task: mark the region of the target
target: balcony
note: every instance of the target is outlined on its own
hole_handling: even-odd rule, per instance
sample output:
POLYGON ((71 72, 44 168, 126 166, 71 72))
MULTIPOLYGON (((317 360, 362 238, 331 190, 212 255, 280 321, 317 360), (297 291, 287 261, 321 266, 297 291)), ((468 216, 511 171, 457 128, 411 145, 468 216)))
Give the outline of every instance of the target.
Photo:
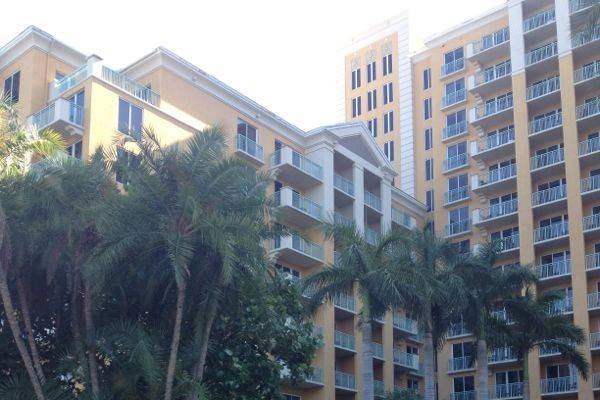
POLYGON ((353 314, 355 313, 355 300, 353 295, 345 293, 340 293, 334 297, 333 302, 335 307, 353 314))
MULTIPOLYGON (((324 382, 323 377, 323 371, 321 368, 312 366, 312 373, 307 373, 304 377, 304 381, 297 384, 298 388, 309 388, 322 387, 324 382)), ((286 366, 281 370, 280 375, 282 380, 288 382, 290 379, 290 371, 286 366)))
POLYGON ((353 218, 349 217, 346 216, 338 212, 334 212, 334 223, 342 225, 348 225, 350 226, 354 224, 354 222, 353 218))
POLYGON ((323 248, 319 245, 303 238, 299 234, 293 233, 293 234, 278 237, 273 240, 272 252, 276 253, 277 257, 294 265, 305 267, 311 267, 323 262, 323 248))
POLYGON ((489 226, 500 224, 506 224, 513 220, 517 221, 518 205, 518 199, 511 200, 495 204, 486 209, 476 209, 473 213, 473 221, 474 225, 489 226))
POLYGON ((555 59, 558 54, 558 48, 557 41, 554 41, 543 46, 532 50, 525 54, 525 63, 527 71, 534 73, 543 73, 551 71, 554 67, 549 63, 545 62, 549 60, 555 59))
POLYGON ((514 151, 515 133, 514 128, 506 129, 488 135, 488 136, 477 141, 471 142, 472 157, 480 159, 484 161, 488 161, 495 157, 496 158, 510 155, 514 151))
POLYGON ((472 191, 480 192, 485 195, 490 193, 495 190, 498 191, 503 191, 513 186, 516 179, 517 169, 516 164, 512 164, 506 166, 488 171, 472 177, 472 191))
POLYGON ((549 171, 550 167, 562 164, 564 163, 564 148, 559 148, 548 152, 536 155, 530 158, 530 167, 532 172, 536 172, 543 169, 545 173, 551 174, 555 170, 549 171))
POLYGON ((600 332, 592 332, 594 333, 589 333, 589 339, 588 339, 590 350, 594 351, 595 350, 600 350, 600 332))
POLYGON ((442 97, 441 106, 441 111, 449 107, 465 102, 467 98, 466 89, 462 89, 448 94, 442 97))
POLYGON ((447 206, 455 204, 464 200, 468 200, 470 198, 469 193, 469 186, 468 185, 453 189, 447 191, 444 195, 444 206, 447 206))
POLYGON ((372 342, 372 345, 373 357, 379 360, 384 360, 384 348, 382 344, 374 342, 372 342))
POLYGON ((405 368, 415 370, 419 370, 419 359, 418 355, 413 354, 404 352, 397 348, 393 348, 393 361, 394 365, 405 368))
POLYGON ((469 153, 463 153, 448 158, 443 161, 443 172, 448 173, 464 167, 468 166, 469 157, 469 153))
POLYGON ((38 131, 49 129, 53 130, 67 137, 76 135, 81 137, 83 134, 84 112, 83 108, 76 104, 65 99, 60 98, 55 101, 41 110, 27 118, 27 125, 30 127, 36 127, 38 131))
POLYGON ((596 100, 585 103, 580 105, 576 107, 576 112, 577 124, 581 132, 582 131, 586 131, 591 128, 595 126, 600 116, 600 100, 596 99, 596 100))
POLYGON ((271 154, 270 158, 270 168, 276 172, 278 180, 293 183, 294 187, 305 189, 315 185, 321 183, 323 179, 323 170, 321 166, 299 153, 288 147, 285 147, 271 154))
POLYGON ((578 152, 580 160, 580 164, 583 166, 588 166, 597 162, 600 161, 600 138, 593 138, 579 142, 578 148, 578 152))
POLYGON ((472 357, 458 357, 456 358, 450 358, 448 361, 448 373, 454 373, 466 371, 474 369, 474 361, 472 357))
POLYGON ((537 265, 536 270, 537 274, 541 282, 546 281, 555 280, 559 278, 567 277, 571 275, 571 260, 567 259, 545 264, 537 265))
POLYGON ((600 373, 593 373, 592 376, 592 386, 594 391, 596 391, 600 389, 600 373))
POLYGON ((395 225, 401 226, 408 229, 414 229, 416 226, 416 219, 408 214, 401 211, 393 207, 391 209, 391 217, 392 223, 397 224, 395 225))
POLYGON ((442 141, 446 141, 463 135, 468 133, 467 121, 460 121, 460 122, 450 125, 444 127, 442 131, 442 141))
POLYGON ((543 358, 556 357, 561 355, 560 351, 559 351, 557 346, 553 345, 554 344, 544 342, 538 346, 538 357, 543 358))
POLYGON ((568 221, 564 221, 559 223, 553 223, 553 224, 538 228, 534 230, 534 245, 541 245, 550 244, 555 245, 558 240, 568 238, 569 230, 568 221))
POLYGON ((587 303, 588 311, 596 311, 600 310, 600 292, 592 292, 594 293, 589 293, 587 296, 587 303))
POLYGON ((474 391, 453 392, 451 392, 449 396, 449 400, 475 400, 476 398, 476 391, 472 390, 474 391))
POLYGON ((600 26, 597 26, 594 31, 590 34, 585 32, 581 32, 575 33, 572 37, 571 44, 573 49, 576 49, 597 41, 600 39, 600 26))
POLYGON ((241 155, 245 158, 251 161, 259 162, 260 164, 264 164, 264 152, 263 147, 258 144, 248 137, 243 135, 237 134, 236 139, 236 152, 241 155))
POLYGON ((458 236, 467 233, 471 231, 471 222, 470 218, 465 220, 450 223, 445 226, 445 237, 448 238, 458 236))
POLYGON ((498 91, 504 88, 509 88, 511 85, 511 74, 512 70, 511 61, 509 60, 503 63, 495 65, 482 71, 477 72, 473 75, 468 77, 467 86, 470 91, 476 91, 481 97, 498 91))
POLYGON ((560 76, 553 76, 555 77, 548 78, 527 87, 526 97, 532 112, 554 105, 560 101, 560 76))
POLYGON ((595 175, 597 176, 592 176, 581 179, 580 184, 580 188, 583 198, 587 200, 590 199, 600 198, 600 175, 595 175))
POLYGON ((510 39, 510 35, 508 27, 507 27, 488 35, 484 36, 480 41, 468 44, 466 53, 469 60, 483 64, 490 61, 496 60, 502 56, 509 53, 509 48, 508 44, 510 39))
POLYGON ((441 77, 444 78, 449 76, 455 73, 459 72, 463 70, 465 66, 465 62, 464 58, 460 58, 450 62, 442 65, 441 68, 441 77))
POLYGON ((364 228, 364 233, 365 241, 369 244, 373 246, 377 245, 379 241, 381 236, 380 232, 374 229, 367 227, 364 228))
POLYGON ((600 3, 599 2, 598 0, 569 0, 569 10, 571 14, 575 14, 585 10, 589 9, 596 4, 600 3))
POLYGON ((508 313, 506 309, 502 308, 502 309, 495 310, 491 312, 491 316, 494 318, 507 324, 513 324, 514 322, 508 313))
POLYGON ((581 67, 574 71, 574 82, 577 94, 584 94, 593 92, 593 91, 597 85, 596 79, 600 77, 600 61, 596 61, 588 65, 585 65, 581 67))
POLYGON ((584 234, 588 237, 597 237, 600 232, 600 214, 594 214, 583 217, 583 230, 584 234))
POLYGON ((513 235, 501 238, 496 240, 497 246, 498 244, 498 249, 501 254, 505 254, 515 252, 513 251, 519 250, 520 243, 520 239, 519 234, 513 234, 513 235))
POLYGON ((334 176, 334 187, 336 191, 353 200, 355 192, 354 185, 352 181, 336 173, 334 176))
POLYGON ((564 377, 547 379, 540 379, 540 391, 541 395, 557 394, 568 393, 577 393, 577 378, 575 377, 568 376, 564 377))
POLYGON ((459 322, 457 323, 452 323, 450 326, 447 336, 448 339, 451 339, 458 338, 471 335, 472 334, 468 331, 464 322, 459 322))
POLYGON ((532 145, 540 144, 551 141, 560 137, 562 125, 562 111, 557 111, 557 112, 535 119, 529 122, 529 135, 532 145))
POLYGON ((492 385, 490 388, 490 398, 494 400, 511 400, 521 398, 523 397, 523 382, 515 382, 513 383, 492 385))
POLYGON ((335 347, 343 352, 347 352, 354 353, 356 352, 356 348, 355 337, 352 335, 336 330, 334 333, 334 343, 335 347))
POLYGON ((565 184, 554 187, 536 192, 532 193, 532 206, 536 212, 547 212, 556 210, 562 206, 567 197, 567 185, 565 184), (538 210, 536 209, 541 206, 544 206, 544 208, 538 210), (552 208, 547 206, 552 203, 552 208))
POLYGON ((371 209, 381 214, 382 212, 382 205, 381 198, 378 196, 366 190, 364 192, 364 204, 371 209))
POLYGON ((488 126, 499 124, 513 110, 513 98, 512 95, 509 96, 497 98, 482 105, 470 110, 470 118, 471 124, 481 125, 484 130, 488 126))
POLYGON ((313 226, 322 220, 322 207, 317 203, 301 195, 289 187, 284 187, 274 194, 275 203, 279 208, 281 212, 281 221, 287 224, 304 228, 313 226))
POLYGON ((398 330, 411 335, 418 335, 418 330, 417 321, 409 318, 404 317, 394 312, 393 317, 393 325, 394 329, 398 330))
POLYGON ((510 347, 506 346, 507 347, 496 348, 492 349, 488 355, 488 364, 493 365, 511 363, 518 361, 518 357, 517 352, 510 347))
POLYGON ((573 313, 573 299, 571 295, 562 299, 554 301, 549 307, 548 312, 551 315, 564 315, 573 313))
POLYGON ((373 383, 374 397, 380 398, 384 398, 386 394, 384 381, 374 380, 373 383))
POLYGON ((335 385, 336 389, 339 389, 345 391, 356 392, 356 385, 355 376, 352 374, 346 373, 339 371, 335 371, 335 385))
POLYGON ((523 33, 527 34, 531 33, 536 30, 542 30, 539 29, 552 24, 556 21, 556 16, 555 9, 550 9, 535 15, 523 21, 523 33))
POLYGON ((587 254, 585 257, 585 263, 586 271, 591 272, 595 272, 600 271, 600 253, 593 253, 591 254, 587 254))

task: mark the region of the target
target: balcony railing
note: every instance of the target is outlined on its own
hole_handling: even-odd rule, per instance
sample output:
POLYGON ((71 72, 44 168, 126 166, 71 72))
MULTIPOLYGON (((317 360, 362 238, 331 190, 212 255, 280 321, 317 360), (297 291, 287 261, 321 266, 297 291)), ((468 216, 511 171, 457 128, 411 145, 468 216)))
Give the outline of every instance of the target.
POLYGON ((464 220, 463 220, 447 224, 445 227, 445 232, 447 237, 456 235, 470 231, 471 227, 471 221, 470 219, 466 219, 464 220))
POLYGON ((593 191, 600 190, 600 175, 596 175, 581 179, 580 184, 581 194, 593 191))
POLYGON ((448 94, 442 97, 441 108, 445 108, 464 101, 466 100, 466 89, 462 89, 448 94))
MULTIPOLYGON (((316 259, 323 260, 323 250, 322 246, 305 239, 296 233, 293 233, 288 236, 291 236, 291 245, 293 249, 299 252, 303 253, 312 257, 316 259)), ((280 249, 282 245, 282 238, 281 236, 274 239, 274 249, 280 249)))
POLYGON ((476 391, 472 390, 474 391, 453 392, 451 392, 449 396, 449 400, 475 400, 476 398, 476 391))
POLYGON ((499 131, 482 139, 479 140, 478 145, 478 149, 479 153, 496 148, 515 141, 515 133, 514 129, 509 129, 507 130, 499 131))
POLYGON ((469 153, 462 153, 455 156, 450 157, 444 160, 443 164, 443 168, 444 172, 447 172, 467 165, 468 163, 469 153))
POLYGON ((355 336, 339 331, 334 331, 334 342, 335 346, 348 350, 355 351, 356 347, 355 340, 355 336))
POLYGON ((414 369, 419 369, 419 360, 418 355, 413 354, 409 353, 403 352, 399 349, 395 348, 393 350, 393 363, 409 368, 414 369))
POLYGON ((530 100, 538 98, 550 93, 556 92, 560 90, 560 79, 559 75, 554 77, 548 78, 538 83, 532 85, 527 88, 527 100, 530 100))
POLYGON ((545 343, 540 344, 538 348, 538 353, 539 357, 542 357, 555 356, 560 354, 560 351, 556 345, 549 343, 543 342, 545 343))
POLYGON ((574 71, 574 83, 578 83, 593 79, 600 76, 600 61, 597 61, 589 65, 586 65, 574 71))
POLYGON ((336 224, 347 225, 352 225, 354 221, 353 219, 342 214, 338 212, 334 212, 334 221, 336 224))
POLYGON ((158 106, 160 101, 160 96, 150 88, 141 84, 121 73, 115 71, 103 65, 102 70, 102 79, 118 87, 132 95, 154 106, 158 106))
POLYGON ((551 9, 546 11, 542 12, 527 19, 523 21, 523 26, 524 34, 528 32, 548 24, 554 22, 556 18, 555 9, 551 9))
POLYGON ((384 359, 384 348, 382 344, 374 342, 372 342, 372 346, 373 356, 378 358, 380 359, 384 359))
POLYGON ((352 181, 338 174, 334 174, 334 187, 339 190, 353 197, 354 195, 354 185, 352 181))
POLYGON ((317 367, 313 367, 312 369, 312 373, 308 374, 305 378, 305 381, 310 383, 323 384, 323 371, 321 368, 317 367))
POLYGON ((416 335, 418 331, 417 321, 409 318, 404 317, 394 312, 393 317, 393 324, 394 328, 416 335))
POLYGON ((540 227, 534 230, 534 243, 537 243, 561 237, 568 235, 569 231, 568 221, 562 221, 564 222, 554 223, 546 226, 540 227))
POLYGON ((600 228, 600 214, 594 214, 586 216, 583 219, 583 228, 584 232, 596 230, 600 228))
POLYGON ((516 164, 512 164, 500 168, 494 169, 484 173, 478 175, 479 186, 489 185, 498 182, 512 178, 516 176, 516 164))
POLYGON ((530 160, 530 164, 531 170, 534 170, 546 167, 552 165, 560 163, 564 161, 564 149, 562 148, 561 148, 533 156, 530 160))
POLYGON ((441 76, 443 77, 454 73, 460 71, 465 68, 465 63, 464 58, 460 58, 450 62, 442 65, 441 70, 441 76))
POLYGON ((386 393, 385 389, 385 385, 383 381, 378 380, 374 380, 373 383, 374 396, 379 397, 384 397, 386 393))
POLYGON ((364 192, 364 203, 371 208, 376 210, 380 212, 382 211, 382 205, 381 198, 374 194, 366 190, 364 192))
POLYGON ((241 152, 245 153, 263 163, 264 157, 264 152, 263 147, 255 142, 251 139, 243 135, 238 134, 236 140, 236 149, 241 152))
POLYGON ((375 245, 377 244, 380 238, 381 234, 376 230, 371 228, 365 227, 364 229, 364 233, 366 242, 374 246, 375 245))
POLYGON ((276 192, 274 197, 276 205, 281 206, 288 205, 286 199, 286 195, 291 197, 291 205, 292 207, 305 213, 316 219, 322 219, 322 207, 317 203, 303 196, 289 188, 285 187, 276 192))
POLYGON ((512 71, 511 65, 511 61, 509 60, 505 62, 476 73, 474 76, 474 81, 475 87, 491 82, 506 76, 510 75, 512 71))
POLYGON ((356 384, 355 377, 353 374, 345 373, 340 371, 336 371, 335 374, 335 385, 336 387, 345 389, 350 390, 355 390, 356 388, 356 384))
POLYGON ((600 269, 600 253, 594 253, 590 254, 585 255, 585 262, 586 270, 593 270, 600 269))
POLYGON ((479 120, 512 108, 513 106, 513 96, 509 96, 498 98, 493 101, 487 102, 484 105, 476 107, 475 112, 475 116, 476 120, 479 120))
POLYGON ((562 276, 568 276, 571 272, 571 262, 570 258, 565 260, 562 260, 537 266, 536 269, 538 276, 540 280, 544 280, 562 276))
POLYGON ((562 111, 560 111, 538 119, 535 119, 529 123, 529 134, 533 135, 552 129, 556 127, 562 126, 562 111))
POLYGON ((508 324, 512 324, 514 322, 508 313, 509 312, 505 309, 498 309, 500 310, 495 310, 491 312, 491 316, 495 318, 508 324))
POLYGON ((592 310, 600 308, 600 292, 592 292, 594 293, 589 293, 587 296, 587 300, 588 310, 592 310))
POLYGON ((470 333, 467 329, 465 323, 461 321, 461 322, 451 324, 448 333, 448 338, 460 337, 461 336, 470 335, 470 333))
POLYGON ((560 200, 566 198, 567 194, 567 185, 561 185, 547 189, 532 193, 532 206, 537 206, 548 203, 560 200))
POLYGON ((460 121, 460 122, 450 125, 444 127, 442 131, 442 139, 445 140, 449 139, 456 136, 463 134, 467 132, 467 121, 460 121))
POLYGON ((278 166, 284 162, 285 158, 284 152, 291 151, 291 163, 294 167, 319 180, 323 180, 323 168, 318 164, 309 159, 296 151, 292 150, 288 148, 283 148, 272 153, 270 157, 270 166, 273 167, 278 166))
POLYGON ((577 391, 577 378, 575 377, 568 376, 564 377, 547 379, 540 379, 540 392, 543 394, 558 393, 573 392, 577 391))
POLYGON ((555 301, 549 306, 548 313, 551 315, 558 315, 565 314, 573 312, 573 296, 567 296, 567 297, 555 301))
POLYGON ((600 113, 600 100, 596 100, 585 103, 577 106, 576 110, 576 114, 577 120, 583 119, 592 116, 596 115, 600 113))
POLYGON ((496 400, 517 398, 523 396, 523 382, 512 382, 514 383, 498 384, 490 387, 490 398, 496 400))
POLYGON ((594 350, 595 349, 600 349, 600 332, 591 332, 593 333, 589 333, 589 338, 588 340, 590 349, 594 350))
POLYGON ((597 40, 600 39, 600 26, 596 26, 594 30, 590 33, 586 32, 579 32, 573 35, 572 36, 572 48, 574 49, 580 47, 597 40))
POLYGON ((333 301, 335 306, 346 310, 351 312, 355 312, 355 300, 353 295, 345 293, 340 293, 335 296, 334 297, 333 301))
POLYGON ((474 362, 472 357, 459 357, 455 358, 450 358, 448 361, 448 372, 455 372, 459 371, 468 370, 474 368, 474 362))
POLYGON ((579 156, 583 156, 600 151, 600 137, 590 139, 586 140, 580 142, 578 147, 579 151, 579 156))
POLYGON ((87 79, 90 74, 89 66, 85 64, 78 68, 62 79, 51 84, 51 97, 55 98, 56 97, 82 82, 83 80, 87 79))
POLYGON ((445 203, 446 205, 451 204, 455 202, 469 198, 469 187, 468 185, 457 188, 447 191, 444 195, 445 203))
POLYGON ((391 212, 391 218, 393 222, 397 224, 405 227, 409 229, 413 229, 416 225, 416 221, 414 217, 413 217, 408 214, 396 209, 396 208, 392 207, 391 212))
POLYGON ((510 236, 495 240, 498 245, 499 251, 504 252, 504 251, 508 251, 516 249, 518 249, 520 245, 520 240, 519 234, 514 234, 510 236))
POLYGON ((532 50, 525 55, 525 62, 527 66, 529 66, 555 56, 558 54, 558 48, 557 41, 549 43, 539 48, 532 50))
POLYGON ((510 40, 510 35, 508 26, 496 32, 489 35, 485 36, 479 41, 473 43, 473 54, 475 55, 480 53, 484 51, 502 44, 510 40))
POLYGON ((67 119, 69 122, 82 128, 83 126, 83 107, 80 106, 73 102, 62 99, 57 99, 57 100, 36 113, 32 115, 28 118, 28 124, 36 126, 38 130, 42 130, 58 119, 67 119), (68 106, 68 110, 63 109, 68 106))
POLYGON ((482 219, 487 220, 507 215, 512 214, 518 211, 518 199, 512 199, 512 200, 501 202, 493 205, 488 208, 486 212, 482 213, 482 219))
POLYGON ((518 360, 517 352, 510 347, 506 346, 507 347, 493 348, 488 355, 488 363, 492 364, 493 363, 499 363, 518 360))
POLYGON ((570 0, 569 3, 569 9, 571 14, 578 12, 599 3, 599 0, 570 0))

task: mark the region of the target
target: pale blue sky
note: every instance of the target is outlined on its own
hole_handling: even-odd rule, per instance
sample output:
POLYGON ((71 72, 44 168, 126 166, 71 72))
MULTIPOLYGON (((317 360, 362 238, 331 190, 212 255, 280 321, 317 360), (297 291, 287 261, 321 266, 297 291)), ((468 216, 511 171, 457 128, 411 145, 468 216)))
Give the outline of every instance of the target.
POLYGON ((101 2, 62 0, 20 0, 10 4, 10 18, 4 18, 0 28, 0 42, 5 43, 30 24, 36 25, 86 54, 97 53, 113 67, 119 68, 146 54, 159 45, 165 46, 295 124, 304 129, 339 121, 342 96, 339 79, 342 73, 342 50, 354 35, 407 9, 411 11, 415 32, 426 37, 476 16, 506 0, 301 0, 222 0, 218 1, 148 0, 105 0, 101 2))

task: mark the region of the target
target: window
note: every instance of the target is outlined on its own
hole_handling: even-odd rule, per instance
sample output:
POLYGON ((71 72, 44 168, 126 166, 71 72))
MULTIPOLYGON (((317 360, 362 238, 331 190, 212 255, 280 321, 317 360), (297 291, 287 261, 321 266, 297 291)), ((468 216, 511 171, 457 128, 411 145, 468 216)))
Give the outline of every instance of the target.
POLYGON ((361 87, 361 70, 362 69, 358 68, 351 72, 351 85, 353 90, 357 88, 361 87))
POLYGON ((433 234, 435 233, 435 225, 434 221, 427 221, 425 226, 425 230, 433 234))
POLYGON ((390 132, 394 129, 394 115, 393 111, 389 111, 388 113, 384 114, 384 134, 386 134, 390 132))
MULTIPOLYGON (((461 377, 454 378, 453 383, 453 387, 454 393, 471 392, 475 391, 474 380, 474 376, 465 376, 461 377)), ((458 398, 462 398, 457 396, 456 396, 458 398)))
POLYGON ((425 178, 427 181, 432 180, 434 176, 433 167, 433 159, 429 159, 425 160, 425 178))
POLYGON ((383 87, 383 104, 387 104, 393 101, 393 83, 392 82, 385 84, 383 87))
POLYGON ((431 88, 432 84, 431 83, 431 68, 428 68, 423 71, 423 89, 426 90, 430 88, 431 88))
POLYGON ((258 135, 257 128, 254 126, 244 121, 245 120, 238 119, 237 128, 237 134, 243 136, 252 141, 256 143, 258 143, 258 135))
POLYGON ((574 371, 571 371, 569 364, 560 364, 558 365, 550 365, 546 367, 546 377, 549 379, 557 379, 555 378, 574 376, 574 371))
POLYGON ((426 128, 425 131, 424 135, 425 137, 425 150, 428 150, 432 148, 433 144, 433 132, 432 128, 426 128))
POLYGON ((449 224, 454 224, 469 220, 469 206, 465 206, 460 208, 448 211, 448 220, 449 224))
POLYGON ((361 115, 361 96, 359 96, 357 97, 352 99, 352 116, 353 118, 361 115))
POLYGON ((452 357, 455 358, 471 357, 473 353, 473 343, 471 342, 459 342, 461 343, 456 343, 452 344, 452 357))
POLYGON ((143 118, 143 110, 140 108, 122 99, 119 99, 118 131, 131 136, 137 139, 141 137, 143 118))
POLYGON ((277 271, 285 277, 289 279, 299 279, 301 276, 300 272, 296 270, 280 264, 275 264, 277 271))
POLYGON ((469 239, 465 239, 465 240, 454 242, 453 245, 457 253, 465 255, 465 254, 469 254, 471 249, 470 245, 470 241, 469 239))
POLYGON ((375 89, 373 90, 368 92, 367 95, 367 110, 370 111, 377 108, 377 90, 375 89))
POLYGON ((446 95, 445 105, 450 105, 456 103, 465 99, 466 97, 465 86, 465 82, 464 77, 456 80, 445 85, 445 97, 446 95))
POLYGON ((567 250, 566 251, 562 251, 554 253, 541 256, 540 260, 542 265, 555 264, 561 263, 570 260, 570 252, 571 251, 567 250))
POLYGON ((419 351, 417 347, 413 346, 407 345, 407 351, 405 351, 409 354, 419 355, 419 351))
POLYGON ((468 175, 467 173, 455 176, 449 178, 448 183, 448 189, 449 191, 465 187, 469 186, 468 185, 468 175))
POLYGON ((68 155, 75 158, 80 159, 82 158, 82 141, 79 141, 69 146, 65 149, 67 154, 68 155))
POLYGON ((427 120, 431 118, 432 116, 432 102, 431 98, 428 98, 424 100, 424 119, 427 120))
POLYGON ((368 128, 374 138, 377 137, 377 118, 373 118, 373 119, 367 121, 368 128))
POLYGON ((457 112, 446 115, 446 126, 449 127, 455 126, 459 127, 463 125, 466 125, 466 111, 465 109, 457 111, 457 112))
POLYGON ((464 68, 464 55, 463 48, 461 47, 444 54, 443 75, 447 75, 455 72, 460 70, 464 68))
POLYGON ((68 100, 71 104, 69 108, 69 120, 72 122, 81 126, 83 125, 83 118, 84 96, 84 91, 82 90, 69 98, 68 100))
POLYGON ((426 211, 429 212, 434 211, 435 207, 434 206, 434 193, 433 189, 426 191, 426 211))
POLYGON ((504 230, 491 233, 491 240, 492 242, 504 239, 511 237, 516 236, 519 234, 519 228, 517 227, 511 227, 513 228, 504 229, 504 230))
POLYGON ((386 157, 389 161, 394 161, 394 141, 389 141, 384 143, 384 153, 386 157))
POLYGON ((460 164, 464 155, 467 153, 467 142, 463 141, 447 147, 447 159, 453 161, 448 164, 451 166, 460 164))
POLYGON ((408 378, 407 381, 407 388, 411 390, 418 391, 419 389, 419 381, 415 379, 412 379, 408 378))
POLYGON ((367 64, 367 82, 369 83, 375 80, 376 78, 376 62, 374 61, 370 62, 372 63, 367 64))
POLYGON ((128 167, 134 167, 139 164, 139 158, 134 154, 119 147, 117 150, 117 165, 115 177, 116 182, 126 185, 130 182, 129 181, 126 176, 128 167))
POLYGON ((512 370, 508 371, 497 372, 495 375, 495 385, 505 385, 509 384, 522 382, 524 377, 523 370, 512 370))
POLYGON ((383 76, 385 76, 392 73, 393 72, 392 63, 392 54, 387 54, 389 55, 383 56, 382 60, 383 72, 383 76))
POLYGON ((19 70, 4 80, 4 94, 8 99, 14 103, 16 103, 19 101, 20 89, 20 71, 19 70))

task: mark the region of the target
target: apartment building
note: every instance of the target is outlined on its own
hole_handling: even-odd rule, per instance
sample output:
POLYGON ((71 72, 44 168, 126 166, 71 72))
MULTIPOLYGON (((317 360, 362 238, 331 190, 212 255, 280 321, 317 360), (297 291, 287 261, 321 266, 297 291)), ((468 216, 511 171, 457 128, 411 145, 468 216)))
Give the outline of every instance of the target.
MULTIPOLYGON (((508 0, 506 4, 429 39, 424 48, 411 56, 412 102, 412 140, 405 145, 414 152, 414 191, 416 198, 425 203, 429 222, 438 235, 454 240, 459 251, 470 252, 482 241, 499 240, 502 249, 498 266, 532 265, 539 273, 541 281, 537 291, 560 290, 565 292, 565 299, 555 304, 549 312, 567 315, 586 332, 588 339, 581 349, 591 363, 591 378, 585 382, 551 347, 543 347, 529 354, 531 398, 570 398, 591 399, 600 395, 600 273, 600 140, 600 26, 592 35, 578 34, 595 0, 508 0)), ((473 344, 472 338, 458 320, 437 359, 439 399, 462 400, 475 399, 474 366, 469 362, 473 344)), ((491 349, 489 356, 489 381, 492 399, 522 398, 522 364, 510 348, 491 349)), ((346 83, 352 85, 351 72, 368 65, 364 55, 379 49, 381 40, 391 40, 397 33, 381 30, 346 57, 346 83)), ((352 111, 352 99, 365 94, 347 88, 346 109, 352 111)), ((367 113, 355 117, 350 111, 347 119, 369 121, 367 113)), ((510 319, 498 303, 497 316, 510 319)))
MULTIPOLYGON (((26 124, 39 129, 52 128, 64 136, 70 156, 85 159, 100 146, 111 146, 120 135, 140 136, 142 127, 151 127, 166 145, 183 141, 196 131, 208 126, 221 125, 229 135, 230 151, 260 169, 272 172, 275 178, 273 189, 275 198, 282 209, 282 221, 297 233, 274 240, 266 249, 276 261, 278 269, 293 281, 334 264, 335 243, 324 240, 318 225, 319 221, 331 218, 354 221, 368 240, 375 241, 382 232, 393 227, 411 229, 424 217, 424 205, 392 185, 397 173, 363 123, 344 123, 303 131, 167 49, 159 48, 120 70, 108 67, 99 56, 82 54, 37 27, 29 27, 0 49, 0 76, 4 93, 12 98, 26 124)), ((353 292, 321 307, 314 320, 323 341, 314 363, 314 373, 299 385, 284 385, 287 400, 310 399, 356 398, 362 386, 360 371, 360 331, 357 327, 359 305, 353 292)), ((376 386, 378 395, 397 386, 418 388, 419 373, 418 336, 415 321, 400 311, 381 317, 374 329, 376 386)), ((135 157, 135 148, 117 149, 118 157, 135 157)))

